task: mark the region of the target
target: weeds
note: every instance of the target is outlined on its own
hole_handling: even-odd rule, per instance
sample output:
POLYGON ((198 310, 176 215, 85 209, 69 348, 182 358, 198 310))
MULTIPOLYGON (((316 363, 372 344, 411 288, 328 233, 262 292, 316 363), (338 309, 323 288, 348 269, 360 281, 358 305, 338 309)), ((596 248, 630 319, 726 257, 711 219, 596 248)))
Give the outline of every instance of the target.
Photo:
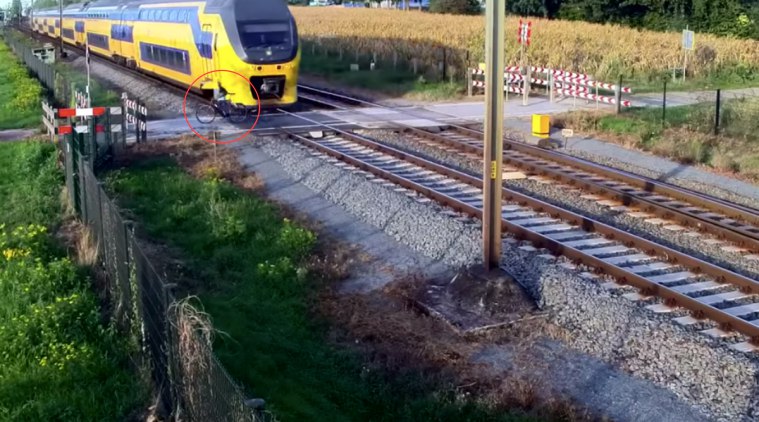
POLYGON ((0 244, 0 345, 0 420, 116 420, 130 413, 144 400, 144 393, 129 369, 128 350, 121 338, 107 325, 102 324, 97 300, 91 289, 85 270, 75 264, 63 254, 50 232, 58 226, 61 216, 57 194, 61 180, 55 165, 55 149, 52 144, 24 143, 0 144, 0 244))
POLYGON ((0 40, 0 79, 3 83, 0 87, 0 130, 7 129, 28 128, 38 126, 41 113, 40 101, 42 93, 42 88, 38 82, 28 74, 24 66, 17 60, 8 46, 0 40))

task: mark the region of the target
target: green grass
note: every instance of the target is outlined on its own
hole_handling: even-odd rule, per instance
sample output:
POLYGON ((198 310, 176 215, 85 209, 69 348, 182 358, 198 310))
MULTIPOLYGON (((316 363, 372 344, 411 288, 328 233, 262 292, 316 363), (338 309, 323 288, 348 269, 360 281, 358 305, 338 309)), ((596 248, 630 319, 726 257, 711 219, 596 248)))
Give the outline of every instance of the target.
POLYGON ((56 165, 54 145, 32 142, 0 143, 0 273, 0 421, 42 420, 51 421, 119 421, 146 402, 145 391, 130 369, 127 347, 116 333, 101 322, 97 298, 92 292, 87 270, 77 266, 68 259, 50 233, 60 224, 62 212, 58 198, 62 183, 62 176, 56 165))
POLYGON ((38 82, 30 76, 16 58, 8 46, 0 41, 0 81, 3 81, 0 85, 0 130, 8 129, 31 128, 40 125, 41 107, 40 102, 42 89, 38 82))
POLYGON ((315 239, 312 233, 284 219, 272 205, 225 182, 214 179, 195 179, 167 159, 155 159, 129 168, 114 171, 107 176, 107 187, 118 195, 119 203, 139 218, 150 236, 166 242, 182 251, 184 259, 191 272, 204 286, 200 297, 216 328, 228 334, 218 336, 214 348, 224 365, 234 377, 267 401, 268 405, 282 421, 419 421, 438 420, 497 421, 521 421, 528 420, 503 412, 496 413, 474 405, 454 403, 450 391, 432 385, 415 375, 388 379, 379 375, 362 375, 362 360, 354 353, 337 349, 326 340, 326 323, 315 316, 310 307, 322 282, 313 280, 300 263, 310 252, 315 239))
POLYGON ((392 63, 381 63, 373 70, 369 70, 370 57, 358 57, 359 71, 350 71, 350 63, 356 63, 356 59, 349 55, 344 56, 342 60, 335 54, 327 56, 319 52, 312 54, 310 47, 303 47, 301 55, 301 72, 330 80, 346 86, 375 91, 379 93, 391 96, 404 96, 409 98, 430 101, 451 99, 466 94, 466 88, 464 83, 460 81, 437 81, 428 76, 416 75, 410 70, 401 70, 401 65, 396 69, 392 68, 392 63))
POLYGON ((716 116, 715 103, 711 101, 687 106, 667 107, 664 123, 661 108, 632 108, 619 115, 599 114, 584 112, 572 112, 560 117, 566 126, 582 132, 595 132, 601 138, 623 141, 624 145, 631 145, 686 164, 700 164, 722 171, 738 174, 752 180, 759 180, 759 133, 756 129, 759 118, 759 97, 750 98, 723 100, 720 115, 720 126, 719 137, 713 133, 716 116))

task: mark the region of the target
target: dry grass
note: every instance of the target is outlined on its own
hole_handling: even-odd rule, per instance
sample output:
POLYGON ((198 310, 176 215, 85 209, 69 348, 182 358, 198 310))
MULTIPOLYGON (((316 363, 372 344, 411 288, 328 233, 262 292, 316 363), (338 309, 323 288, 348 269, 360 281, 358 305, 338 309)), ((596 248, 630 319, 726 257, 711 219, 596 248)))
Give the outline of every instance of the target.
MULTIPOLYGON (((435 65, 442 59, 441 46, 455 51, 458 58, 450 63, 463 63, 467 50, 474 61, 482 61, 484 45, 484 20, 482 16, 439 15, 415 11, 399 11, 395 10, 292 7, 301 36, 308 40, 316 40, 335 50, 342 49, 349 55, 356 50, 369 54, 374 52, 386 61, 391 57, 394 49, 405 59, 418 58, 423 64, 435 65)), ((532 44, 528 51, 530 63, 592 74, 599 78, 610 78, 622 74, 629 78, 659 75, 661 71, 677 66, 682 62, 679 33, 664 33, 638 30, 620 26, 532 18, 533 26, 532 44)), ((697 49, 688 67, 693 77, 701 78, 716 72, 734 68, 753 69, 759 61, 759 41, 724 38, 706 34, 699 34, 697 49)), ((519 51, 516 41, 517 17, 509 17, 506 24, 506 63, 517 63, 519 51)))
POLYGON ((137 162, 147 158, 165 155, 171 156, 186 170, 197 178, 208 178, 213 177, 227 180, 244 189, 254 192, 260 192, 263 187, 262 182, 251 172, 244 169, 240 164, 236 154, 229 147, 217 146, 202 141, 194 136, 185 136, 176 139, 153 142, 137 145, 129 149, 125 155, 119 158, 118 165, 128 166, 132 162, 137 162))
POLYGON ((339 330, 332 330, 333 339, 345 347, 359 348, 369 359, 368 370, 380 370, 399 375, 413 372, 440 386, 450 386, 459 400, 472 400, 496 409, 520 410, 525 414, 548 420, 586 421, 595 420, 589 412, 551 392, 549 381, 541 376, 539 359, 529 353, 532 343, 543 334, 557 331, 543 320, 529 320, 489 331, 483 335, 469 335, 460 331, 420 302, 420 298, 430 286, 419 277, 409 276, 388 285, 382 290, 363 295, 342 295, 331 292, 324 293, 319 300, 319 309, 339 330), (505 343, 523 351, 515 356, 514 366, 536 368, 531 376, 510 372, 503 374, 485 365, 474 363, 474 356, 484 345, 505 343))

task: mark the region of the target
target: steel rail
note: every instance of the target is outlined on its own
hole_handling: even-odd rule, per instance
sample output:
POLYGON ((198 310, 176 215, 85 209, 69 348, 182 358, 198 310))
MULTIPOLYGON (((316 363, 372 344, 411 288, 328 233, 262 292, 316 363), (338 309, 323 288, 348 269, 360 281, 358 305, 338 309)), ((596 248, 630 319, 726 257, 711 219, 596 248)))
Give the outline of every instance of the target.
MULTIPOLYGON (((513 233, 516 237, 531 241, 537 246, 545 248, 557 254, 566 256, 576 262, 588 265, 607 273, 623 283, 634 286, 646 294, 662 297, 669 306, 680 306, 691 311, 698 317, 706 317, 720 324, 722 329, 736 331, 748 336, 753 340, 759 340, 759 326, 751 322, 725 312, 720 309, 613 264, 537 232, 503 219, 504 230, 513 233)), ((708 275, 720 283, 729 283, 747 294, 759 294, 759 282, 706 262, 607 225, 508 189, 503 187, 503 199, 525 205, 536 211, 545 213, 577 226, 588 232, 595 232, 609 239, 639 250, 665 261, 682 266, 694 272, 708 275)), ((288 132, 290 138, 307 146, 377 175, 417 191, 467 214, 480 218, 481 210, 450 197, 441 198, 439 194, 411 180, 395 175, 387 175, 387 171, 304 137, 288 132)), ((482 180, 356 134, 338 130, 339 136, 376 151, 386 154, 482 190, 482 180)))
MULTIPOLYGON (((616 183, 603 177, 584 176, 575 171, 568 169, 569 165, 558 165, 554 162, 533 158, 526 154, 513 151, 503 153, 503 162, 514 166, 529 172, 546 176, 569 185, 578 187, 591 193, 597 193, 617 201, 626 206, 631 206, 666 219, 672 220, 684 226, 709 233, 754 251, 759 251, 759 229, 755 233, 740 227, 735 227, 707 218, 683 207, 674 207, 665 202, 652 200, 641 195, 633 190, 624 190, 617 188, 621 183, 616 183)), ((475 142, 469 142, 457 140, 440 133, 434 133, 416 128, 406 128, 405 132, 454 148, 464 152, 482 154, 483 150, 480 140, 468 138, 475 142)))
MULTIPOLYGON (((505 146, 520 152, 538 157, 548 161, 555 161, 567 166, 578 168, 591 173, 600 173, 651 193, 665 195, 677 200, 693 204, 723 215, 728 218, 742 220, 752 224, 759 229, 759 210, 684 188, 665 182, 617 169, 605 166, 577 157, 570 156, 557 151, 552 151, 521 143, 511 139, 504 138, 505 146)), ((384 108, 390 110, 395 109, 380 104, 313 87, 306 87, 309 91, 325 96, 330 96, 346 103, 384 108)), ((445 122, 440 124, 479 138, 483 136, 483 132, 466 127, 445 122)), ((734 226, 740 233, 747 231, 734 226)), ((437 114, 448 114, 437 112, 433 112, 437 114)), ((759 230, 753 236, 759 235, 759 230)), ((407 110, 403 111, 408 114, 407 110)))
MULTIPOLYGON (((753 225, 758 229, 753 234, 755 238, 759 233, 759 210, 751 210, 747 207, 741 206, 736 207, 727 201, 721 200, 695 192, 677 187, 652 179, 598 164, 565 154, 505 139, 505 144, 509 149, 540 158, 545 160, 580 169, 587 172, 594 173, 628 184, 651 193, 670 197, 675 200, 686 202, 723 215, 727 218, 741 220, 753 225)), ((483 136, 482 132, 472 129, 455 126, 454 130, 476 138, 483 136)), ((740 231, 740 226, 735 226, 731 229, 740 231)), ((709 219, 701 218, 706 221, 709 219)))

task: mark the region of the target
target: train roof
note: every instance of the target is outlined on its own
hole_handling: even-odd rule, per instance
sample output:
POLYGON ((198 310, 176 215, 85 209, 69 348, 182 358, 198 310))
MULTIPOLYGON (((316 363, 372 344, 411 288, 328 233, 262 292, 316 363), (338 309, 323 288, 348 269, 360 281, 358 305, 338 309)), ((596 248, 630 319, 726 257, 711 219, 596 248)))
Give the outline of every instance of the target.
MULTIPOLYGON (((209 13, 220 14, 226 19, 234 21, 257 21, 283 18, 285 16, 290 16, 289 8, 284 0, 254 0, 257 7, 250 7, 250 0, 200 0, 196 3, 205 3, 205 11, 209 13)), ((96 1, 73 4, 66 7, 66 11, 85 11, 107 9, 136 9, 144 5, 157 5, 164 4, 169 5, 179 3, 187 3, 187 0, 146 0, 134 1, 112 0, 98 0, 96 1)), ((59 13, 59 8, 36 9, 34 13, 59 13)))
MULTIPOLYGON (((255 0, 259 7, 251 8, 249 0, 198 0, 197 3, 205 3, 207 12, 219 13, 228 8, 233 8, 237 14, 247 15, 246 10, 255 10, 255 14, 260 17, 262 13, 267 15, 269 11, 281 13, 283 9, 287 9, 287 5, 285 1, 281 0, 255 0)), ((183 3, 187 3, 187 0, 143 0, 135 1, 113 0, 96 0, 98 1, 85 2, 73 4, 64 7, 64 10, 73 10, 84 11, 102 8, 131 9, 146 5, 183 3)), ((49 12, 57 12, 60 10, 56 7, 41 9, 35 9, 34 13, 49 12)), ((251 19, 256 17, 251 16, 251 19)))

